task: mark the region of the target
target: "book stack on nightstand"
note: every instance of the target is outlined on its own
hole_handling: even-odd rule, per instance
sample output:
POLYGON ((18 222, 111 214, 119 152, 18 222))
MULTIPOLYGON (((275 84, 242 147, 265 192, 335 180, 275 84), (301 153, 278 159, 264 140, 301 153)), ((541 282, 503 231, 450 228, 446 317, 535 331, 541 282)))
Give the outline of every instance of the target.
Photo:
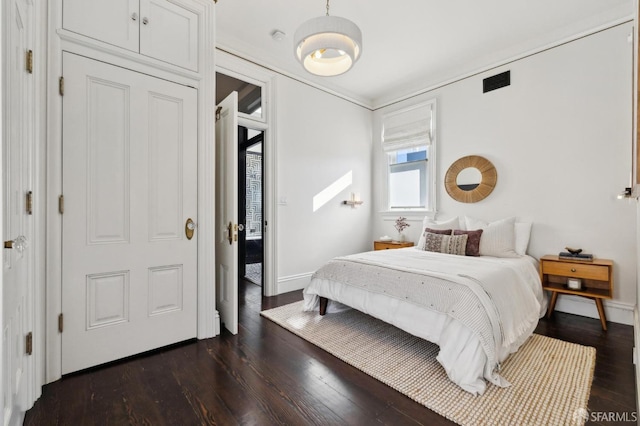
POLYGON ((592 254, 579 253, 561 252, 558 254, 559 259, 571 261, 584 262, 592 262, 594 258, 592 254))

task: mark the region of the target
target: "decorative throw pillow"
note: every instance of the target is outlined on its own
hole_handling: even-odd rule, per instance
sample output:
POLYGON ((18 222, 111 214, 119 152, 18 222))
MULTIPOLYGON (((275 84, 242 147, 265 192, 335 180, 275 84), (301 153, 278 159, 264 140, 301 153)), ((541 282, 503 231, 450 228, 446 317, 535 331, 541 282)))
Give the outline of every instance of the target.
POLYGON ((467 229, 483 229, 483 233, 480 242, 479 254, 483 256, 506 257, 519 257, 515 250, 515 217, 507 218, 489 223, 469 217, 465 217, 466 225, 467 229))
POLYGON ((417 246, 420 250, 425 250, 424 244, 425 242, 425 234, 428 233, 436 234, 441 235, 452 235, 454 230, 450 229, 439 229, 425 228, 417 246))
POLYGON ((436 230, 459 229, 461 228, 460 224, 460 220, 457 216, 448 220, 440 222, 436 222, 429 218, 430 217, 425 216, 423 220, 422 227, 423 232, 421 234, 417 247, 420 248, 424 247, 424 229, 428 228, 436 230))
POLYGON ((465 252, 466 256, 480 256, 480 243, 483 230, 479 229, 480 230, 473 230, 469 231, 463 230, 454 230, 453 235, 468 235, 465 252))
POLYGON ((428 227, 424 229, 424 232, 426 232, 443 235, 453 235, 453 230, 451 229, 436 229, 428 228, 428 227))
POLYGON ((450 235, 437 234, 425 232, 425 241, 424 250, 427 251, 458 255, 464 256, 468 237, 467 235, 454 236, 450 235))

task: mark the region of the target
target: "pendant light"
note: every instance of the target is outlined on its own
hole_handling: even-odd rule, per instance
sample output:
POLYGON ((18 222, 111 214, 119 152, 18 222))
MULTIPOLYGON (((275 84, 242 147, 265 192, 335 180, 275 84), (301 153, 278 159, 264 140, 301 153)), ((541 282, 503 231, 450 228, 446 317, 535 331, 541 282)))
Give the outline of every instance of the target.
POLYGON ((329 15, 329 0, 326 1, 326 16, 311 19, 302 24, 295 33, 295 54, 297 58, 308 72, 321 76, 336 76, 348 71, 359 58, 362 50, 362 33, 356 24, 347 19, 329 15))

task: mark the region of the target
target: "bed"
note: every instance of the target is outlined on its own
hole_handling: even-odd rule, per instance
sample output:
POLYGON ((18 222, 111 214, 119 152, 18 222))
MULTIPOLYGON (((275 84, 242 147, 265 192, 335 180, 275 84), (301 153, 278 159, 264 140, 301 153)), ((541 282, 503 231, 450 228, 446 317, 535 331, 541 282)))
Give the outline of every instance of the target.
POLYGON ((410 333, 439 345, 440 349, 437 359, 451 380, 470 393, 481 394, 485 391, 488 381, 500 387, 510 386, 500 374, 500 363, 519 348, 533 332, 545 312, 546 302, 537 270, 537 261, 526 254, 511 257, 479 256, 462 256, 424 250, 424 243, 421 248, 409 248, 368 252, 334 258, 315 272, 308 287, 304 291, 304 310, 320 310, 321 300, 328 313, 344 309, 353 308, 391 324, 410 333))

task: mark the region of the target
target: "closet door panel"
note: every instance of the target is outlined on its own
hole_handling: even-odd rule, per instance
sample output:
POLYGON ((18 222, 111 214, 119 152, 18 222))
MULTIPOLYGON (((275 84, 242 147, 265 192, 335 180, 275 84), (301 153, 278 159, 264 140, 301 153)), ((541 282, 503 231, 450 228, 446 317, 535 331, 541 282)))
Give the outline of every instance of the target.
POLYGON ((63 28, 95 39, 133 51, 139 52, 139 25, 140 19, 139 0, 63 0, 63 28))
POLYGON ((198 71, 198 37, 199 15, 182 7, 174 2, 166 0, 141 0, 140 7, 141 18, 140 33, 140 53, 154 58, 192 70, 198 71))

